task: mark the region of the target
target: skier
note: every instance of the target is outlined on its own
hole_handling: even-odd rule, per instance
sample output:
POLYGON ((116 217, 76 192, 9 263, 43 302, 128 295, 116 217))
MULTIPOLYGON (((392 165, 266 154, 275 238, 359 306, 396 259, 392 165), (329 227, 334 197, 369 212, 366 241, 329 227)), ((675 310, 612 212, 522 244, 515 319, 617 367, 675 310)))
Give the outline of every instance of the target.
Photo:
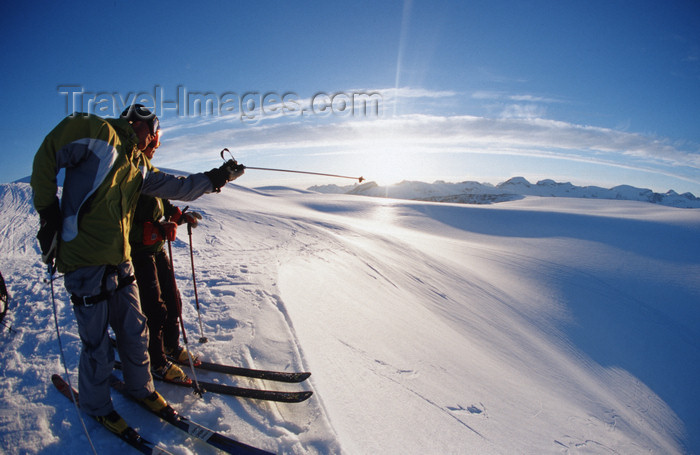
MULTIPOLYGON (((133 265, 138 287, 142 310, 147 318, 149 333, 149 351, 152 373, 170 381, 192 383, 179 366, 169 361, 165 354, 170 355, 181 363, 186 363, 188 354, 184 347, 179 346, 179 318, 181 314, 181 298, 174 277, 170 261, 164 249, 165 240, 175 241, 177 225, 187 223, 195 227, 202 216, 196 212, 183 212, 166 200, 141 193, 136 208, 130 238, 133 265)), ((150 162, 159 146, 159 141, 152 141, 143 152, 150 162)))
POLYGON ((165 241, 175 241, 177 226, 186 223, 194 228, 202 217, 199 213, 191 211, 184 213, 167 200, 142 194, 139 198, 135 213, 130 239, 134 269, 139 291, 142 309, 148 320, 149 336, 149 352, 153 374, 170 381, 192 383, 190 379, 179 366, 169 361, 166 354, 172 357, 179 363, 186 363, 188 359, 188 351, 179 344, 179 319, 182 310, 180 294, 175 281, 170 261, 164 248, 165 241))
POLYGON ((5 316, 8 309, 8 295, 4 280, 0 272, 0 306, 1 304, 0 313, 0 323, 4 325, 6 324, 3 321, 5 316))
POLYGON ((113 369, 114 355, 108 333, 108 325, 112 327, 116 336, 127 391, 156 412, 164 411, 169 405, 154 388, 147 348, 148 342, 146 319, 142 313, 130 255, 129 234, 135 206, 140 193, 181 200, 192 200, 206 193, 217 191, 224 185, 242 175, 245 168, 232 160, 217 168, 183 178, 164 173, 153 167, 142 151, 160 141, 159 119, 142 105, 135 104, 126 109, 118 119, 106 119, 90 114, 75 113, 62 121, 46 136, 34 159, 31 181, 34 205, 40 217, 39 241, 43 260, 49 267, 50 272, 58 271, 64 273, 64 286, 70 294, 82 344, 79 365, 80 407, 118 435, 130 428, 114 409, 110 395, 109 379, 113 369), (65 167, 65 180, 60 204, 57 195, 57 173, 65 167))

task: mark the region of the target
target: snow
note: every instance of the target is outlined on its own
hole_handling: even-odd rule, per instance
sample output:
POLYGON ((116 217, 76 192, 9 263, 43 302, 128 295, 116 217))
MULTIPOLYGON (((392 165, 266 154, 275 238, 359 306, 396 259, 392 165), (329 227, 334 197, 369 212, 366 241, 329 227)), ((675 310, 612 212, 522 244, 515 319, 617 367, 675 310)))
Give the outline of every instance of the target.
MULTIPOLYGON (((198 290, 206 344, 200 344, 186 232, 183 228, 173 245, 176 272, 185 304, 184 317, 191 347, 209 360, 267 369, 313 371, 306 384, 282 384, 199 372, 199 378, 252 387, 314 390, 314 397, 301 404, 274 404, 207 394, 202 399, 176 386, 156 384, 160 392, 182 413, 230 436, 276 453, 475 453, 484 454, 603 453, 700 453, 700 393, 696 380, 700 368, 700 211, 626 200, 518 195, 506 202, 471 205, 301 191, 283 187, 249 188, 229 185, 219 194, 208 195, 188 204, 205 217, 193 234, 198 290)), ((0 332, 0 451, 10 454, 90 453, 74 407, 50 385, 50 374, 62 371, 49 292, 34 237, 38 224, 27 183, 0 184, 2 270, 11 298, 7 320, 17 332, 0 332)), ((157 437, 175 454, 216 453, 210 447, 159 421, 115 392, 115 406, 143 435, 157 437)), ((79 338, 61 279, 55 283, 59 324, 71 381, 77 381, 79 338)), ((85 421, 99 454, 116 454, 132 450, 91 421, 85 421)), ((427 199, 439 193, 437 186, 404 185, 411 196, 427 199)), ((557 187, 556 182, 544 181, 530 187, 557 187)), ((494 195, 504 189, 491 186, 494 195)))

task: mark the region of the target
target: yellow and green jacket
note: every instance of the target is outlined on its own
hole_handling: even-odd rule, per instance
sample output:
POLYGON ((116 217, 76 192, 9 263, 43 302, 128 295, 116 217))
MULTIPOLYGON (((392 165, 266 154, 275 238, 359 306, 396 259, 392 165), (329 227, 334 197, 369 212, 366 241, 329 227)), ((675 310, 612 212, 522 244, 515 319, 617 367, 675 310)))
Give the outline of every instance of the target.
POLYGON ((164 198, 189 201, 213 190, 211 180, 202 173, 183 178, 160 172, 137 148, 138 139, 129 122, 123 119, 105 119, 92 115, 77 113, 64 119, 45 138, 34 159, 31 181, 34 205, 38 212, 54 203, 58 191, 57 176, 59 170, 66 169, 60 206, 63 220, 56 261, 58 272, 70 272, 82 267, 100 265, 118 265, 130 259, 129 236, 138 197, 142 193, 164 198))

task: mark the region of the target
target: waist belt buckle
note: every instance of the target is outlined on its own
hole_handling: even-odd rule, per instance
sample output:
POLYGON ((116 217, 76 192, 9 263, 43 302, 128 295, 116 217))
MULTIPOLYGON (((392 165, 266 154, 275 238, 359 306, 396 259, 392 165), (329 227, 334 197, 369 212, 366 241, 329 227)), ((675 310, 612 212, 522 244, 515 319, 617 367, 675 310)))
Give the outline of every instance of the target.
POLYGON ((90 303, 88 302, 93 300, 93 296, 83 296, 78 298, 80 301, 80 306, 86 307, 90 307, 94 306, 97 302, 90 303))

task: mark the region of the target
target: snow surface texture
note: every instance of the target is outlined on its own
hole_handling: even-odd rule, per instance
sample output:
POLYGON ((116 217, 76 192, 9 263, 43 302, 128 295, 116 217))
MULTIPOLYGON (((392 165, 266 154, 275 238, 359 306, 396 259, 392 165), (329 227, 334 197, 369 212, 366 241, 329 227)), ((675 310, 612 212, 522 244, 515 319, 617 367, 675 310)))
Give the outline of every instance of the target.
MULTIPOLYGON (((192 348, 210 360, 269 369, 313 371, 307 384, 280 384, 200 373, 200 379, 256 387, 314 390, 315 396, 303 404, 274 404, 207 394, 201 399, 176 386, 157 384, 159 391, 183 414, 250 444, 279 453, 504 454, 585 453, 649 454, 700 453, 700 390, 697 386, 700 361, 700 211, 629 201, 529 197, 493 205, 465 205, 324 194, 280 188, 247 189, 229 184, 220 194, 207 195, 188 205, 205 216, 193 235, 198 289, 207 344, 196 344, 199 334, 193 295, 187 238, 184 228, 173 246, 177 276, 185 304, 184 317, 192 348)), ((19 333, 0 332, 0 453, 90 453, 73 406, 50 385, 50 374, 62 371, 49 293, 34 237, 38 224, 26 183, 0 184, 2 270, 11 298, 7 319, 19 333)), ((175 454, 216 453, 206 445, 159 421, 114 392, 115 407, 145 436, 157 437, 175 454)), ((76 382, 80 340, 61 280, 56 281, 59 324, 72 382, 76 382)), ((85 420, 99 454, 128 454, 132 450, 90 420, 85 420)))
POLYGON ((390 186, 380 186, 373 182, 369 182, 362 185, 343 186, 331 185, 316 186, 309 189, 323 193, 355 194, 370 196, 442 202, 452 202, 476 204, 487 204, 521 199, 526 196, 607 199, 639 201, 657 203, 661 205, 686 208, 700 208, 700 200, 691 193, 679 194, 672 190, 663 194, 627 185, 622 185, 609 189, 593 186, 580 187, 567 183, 559 183, 549 179, 532 184, 522 177, 515 177, 495 186, 488 184, 473 182, 450 183, 439 181, 432 183, 406 181, 390 186))

